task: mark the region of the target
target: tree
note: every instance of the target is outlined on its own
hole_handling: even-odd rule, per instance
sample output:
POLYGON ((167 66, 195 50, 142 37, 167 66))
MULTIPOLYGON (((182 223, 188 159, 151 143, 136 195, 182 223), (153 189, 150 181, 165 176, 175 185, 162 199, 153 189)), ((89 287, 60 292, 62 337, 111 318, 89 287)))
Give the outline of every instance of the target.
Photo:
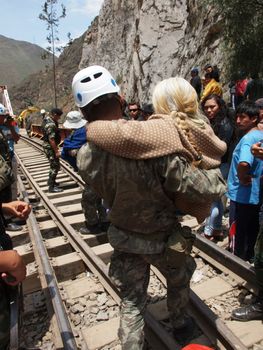
POLYGON ((203 0, 216 8, 221 15, 224 27, 224 37, 226 52, 228 59, 226 73, 230 79, 235 78, 235 74, 242 72, 248 76, 252 76, 256 74, 263 74, 263 63, 262 59, 263 55, 263 47, 262 43, 263 33, 263 0, 252 0, 248 1, 240 0, 203 0))
POLYGON ((39 15, 39 19, 46 22, 46 28, 48 32, 48 36, 46 38, 49 45, 46 49, 52 56, 53 77, 54 99, 54 103, 57 108, 57 97, 56 76, 56 53, 62 51, 63 47, 56 44, 59 42, 58 33, 58 29, 60 20, 66 16, 66 10, 65 6, 61 3, 61 14, 58 16, 57 11, 58 0, 46 0, 42 6, 42 11, 39 15))

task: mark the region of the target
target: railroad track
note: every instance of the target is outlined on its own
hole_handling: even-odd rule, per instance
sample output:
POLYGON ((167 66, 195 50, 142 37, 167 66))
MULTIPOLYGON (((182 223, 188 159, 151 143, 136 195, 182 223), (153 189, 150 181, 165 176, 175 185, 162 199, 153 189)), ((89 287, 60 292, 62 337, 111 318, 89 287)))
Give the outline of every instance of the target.
MULTIPOLYGON (((27 227, 19 234, 13 234, 13 240, 16 248, 28 264, 28 276, 23 285, 25 297, 24 330, 30 329, 33 336, 34 318, 38 320, 34 314, 39 302, 42 313, 42 321, 37 322, 38 329, 34 338, 27 346, 45 348, 49 344, 50 348, 65 349, 120 349, 117 334, 120 300, 118 291, 108 276, 108 265, 113 248, 108 244, 106 233, 95 235, 81 235, 78 231, 84 221, 80 203, 84 183, 71 168, 62 162, 62 169, 59 173, 57 179, 64 191, 60 193, 48 193, 47 181, 49 165, 41 150, 41 141, 24 138, 16 146, 16 155, 19 161, 21 178, 19 182, 22 194, 33 205, 34 209, 27 223, 27 227), (27 315, 34 315, 32 321, 27 315)), ((255 275, 252 267, 216 245, 197 235, 194 253, 198 267, 192 279, 189 313, 193 315, 199 328, 193 336, 193 342, 207 344, 223 349, 252 349, 255 343, 259 350, 263 343, 262 321, 242 323, 229 320, 232 308, 239 306, 238 298, 243 289, 256 293, 255 275)), ((146 338, 150 349, 180 349, 180 345, 176 343, 172 336, 166 304, 166 289, 165 280, 157 269, 152 268, 149 290, 149 303, 146 318, 146 338)), ((191 219, 182 223, 197 228, 196 220, 191 219)))

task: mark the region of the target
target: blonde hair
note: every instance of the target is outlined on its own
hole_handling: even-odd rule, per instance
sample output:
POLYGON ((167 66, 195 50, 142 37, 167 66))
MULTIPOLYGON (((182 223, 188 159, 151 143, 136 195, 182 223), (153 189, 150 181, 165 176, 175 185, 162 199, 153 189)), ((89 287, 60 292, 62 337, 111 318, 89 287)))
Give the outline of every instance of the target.
POLYGON ((205 121, 206 119, 199 109, 197 94, 195 90, 190 83, 181 77, 171 77, 173 78, 166 79, 158 83, 154 89, 153 94, 152 100, 155 112, 155 113, 160 114, 170 115, 175 121, 178 126, 179 127, 184 130, 190 127, 190 121, 201 127, 205 127, 205 121))

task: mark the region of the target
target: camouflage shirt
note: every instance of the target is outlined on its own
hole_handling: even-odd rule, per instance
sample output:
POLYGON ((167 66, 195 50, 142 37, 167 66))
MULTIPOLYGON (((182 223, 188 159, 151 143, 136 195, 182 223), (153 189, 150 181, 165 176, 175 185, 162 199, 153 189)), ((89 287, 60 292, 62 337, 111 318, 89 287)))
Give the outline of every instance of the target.
POLYGON ((4 190, 7 186, 11 185, 13 181, 13 175, 12 170, 8 163, 6 162, 2 156, 0 156, 0 191, 4 190))
POLYGON ((54 139, 57 145, 59 144, 61 140, 58 128, 58 123, 48 116, 45 116, 43 119, 41 127, 43 132, 43 139, 45 144, 49 144, 49 140, 52 139, 54 139))
POLYGON ((7 139, 2 130, 0 128, 0 154, 8 164, 11 167, 12 162, 11 155, 7 139))
MULTIPOLYGON (((90 143, 83 146, 78 153, 77 163, 80 174, 86 183, 90 184, 100 197, 104 199, 110 209, 109 218, 114 227, 109 231, 109 239, 113 246, 123 249, 127 246, 129 251, 137 252, 142 239, 147 247, 146 251, 150 253, 158 252, 161 248, 158 244, 165 239, 178 222, 176 214, 177 209, 173 201, 178 192, 187 194, 191 200, 201 204, 209 200, 216 200, 226 192, 225 184, 218 169, 214 169, 206 171, 193 168, 182 158, 174 154, 158 158, 143 160, 131 160, 112 155, 90 143), (137 245, 135 239, 139 240, 137 245)), ((144 245, 143 243, 141 253, 145 253, 144 245)))

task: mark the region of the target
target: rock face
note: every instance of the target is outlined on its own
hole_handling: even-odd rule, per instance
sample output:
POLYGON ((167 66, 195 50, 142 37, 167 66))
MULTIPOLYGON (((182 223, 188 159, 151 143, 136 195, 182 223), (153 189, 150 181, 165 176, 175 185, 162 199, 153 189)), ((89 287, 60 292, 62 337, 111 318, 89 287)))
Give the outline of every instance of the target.
POLYGON ((80 68, 93 64, 99 64, 108 68, 121 86, 123 92, 128 100, 137 99, 141 102, 147 102, 150 98, 152 89, 157 82, 165 78, 177 75, 190 79, 190 69, 194 66, 202 67, 209 62, 217 65, 222 59, 219 47, 221 31, 221 27, 216 14, 211 10, 207 10, 201 5, 202 1, 194 0, 144 0, 139 1, 127 0, 106 0, 102 8, 96 25, 87 32, 83 48, 80 68))
MULTIPOLYGON (((99 15, 93 22, 79 43, 80 47, 76 51, 77 58, 71 48, 66 49, 58 62, 58 97, 59 105, 67 111, 74 106, 70 91, 72 77, 79 69, 94 64, 105 66, 114 76, 121 87, 121 91, 128 101, 136 99, 141 103, 150 101, 152 90, 156 83, 162 79, 177 75, 190 79, 190 70, 194 65, 202 69, 206 63, 217 64, 221 69, 223 60, 222 47, 222 26, 219 15, 212 9, 205 7, 204 0, 110 0, 105 0, 99 15), (66 71, 64 67, 71 67, 71 72, 66 71), (71 50, 71 55, 68 55, 67 50, 71 50), (70 58, 75 63, 70 65, 70 58)), ((50 86, 45 92, 45 99, 38 97, 36 102, 44 107, 52 100, 50 86)))

